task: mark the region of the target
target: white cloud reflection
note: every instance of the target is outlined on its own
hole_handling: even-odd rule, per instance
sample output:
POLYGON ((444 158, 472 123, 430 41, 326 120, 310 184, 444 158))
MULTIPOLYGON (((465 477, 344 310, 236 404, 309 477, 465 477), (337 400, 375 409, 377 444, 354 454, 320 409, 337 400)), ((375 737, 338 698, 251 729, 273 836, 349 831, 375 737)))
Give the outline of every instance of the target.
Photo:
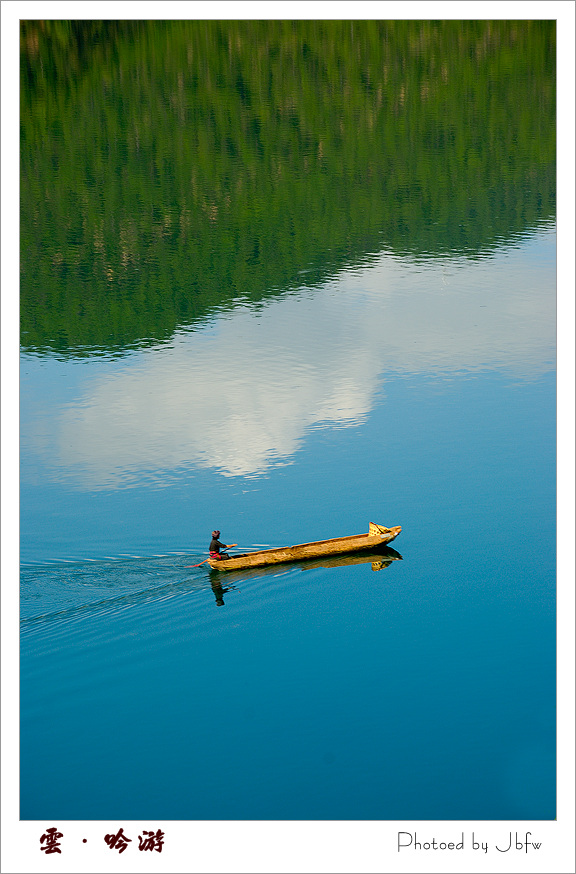
POLYGON ((347 270, 320 288, 278 298, 257 309, 240 305, 201 330, 178 333, 169 346, 139 353, 87 378, 76 401, 61 408, 32 442, 47 463, 91 488, 116 488, 140 481, 143 472, 157 472, 159 479, 182 466, 211 468, 229 476, 253 476, 290 461, 312 426, 349 427, 358 425, 369 415, 382 382, 396 374, 441 375, 502 368, 519 378, 532 377, 554 367, 555 332, 554 267, 554 237, 550 234, 494 257, 476 262, 445 262, 420 267, 385 255, 363 269, 347 270))

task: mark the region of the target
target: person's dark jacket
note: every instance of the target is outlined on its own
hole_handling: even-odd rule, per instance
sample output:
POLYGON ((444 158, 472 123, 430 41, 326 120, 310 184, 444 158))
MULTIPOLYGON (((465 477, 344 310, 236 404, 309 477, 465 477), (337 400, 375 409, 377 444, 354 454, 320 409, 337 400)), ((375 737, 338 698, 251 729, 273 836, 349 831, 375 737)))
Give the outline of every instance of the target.
POLYGON ((209 553, 220 553, 220 549, 226 549, 226 544, 221 543, 218 539, 214 538, 210 541, 209 553))

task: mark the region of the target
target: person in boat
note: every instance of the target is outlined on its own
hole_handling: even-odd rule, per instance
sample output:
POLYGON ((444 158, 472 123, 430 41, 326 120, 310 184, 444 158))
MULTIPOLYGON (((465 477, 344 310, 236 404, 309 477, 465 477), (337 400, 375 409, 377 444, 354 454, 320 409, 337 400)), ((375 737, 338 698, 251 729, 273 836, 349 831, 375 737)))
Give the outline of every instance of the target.
POLYGON ((225 550, 238 545, 236 544, 232 544, 228 545, 221 543, 219 539, 221 532, 215 529, 212 533, 212 539, 209 548, 209 555, 211 559, 220 560, 231 558, 226 552, 221 552, 221 550, 225 550))

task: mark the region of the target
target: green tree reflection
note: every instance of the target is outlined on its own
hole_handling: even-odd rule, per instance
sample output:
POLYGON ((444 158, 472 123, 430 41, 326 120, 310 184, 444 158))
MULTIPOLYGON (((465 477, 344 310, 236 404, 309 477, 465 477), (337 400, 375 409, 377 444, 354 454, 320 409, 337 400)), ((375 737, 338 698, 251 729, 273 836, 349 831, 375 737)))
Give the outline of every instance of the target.
POLYGON ((121 352, 167 339, 178 325, 197 323, 238 296, 254 302, 302 282, 313 283, 382 249, 415 258, 460 255, 476 257, 555 215, 555 23, 551 21, 23 21, 21 27, 21 323, 23 348, 67 355, 121 352))

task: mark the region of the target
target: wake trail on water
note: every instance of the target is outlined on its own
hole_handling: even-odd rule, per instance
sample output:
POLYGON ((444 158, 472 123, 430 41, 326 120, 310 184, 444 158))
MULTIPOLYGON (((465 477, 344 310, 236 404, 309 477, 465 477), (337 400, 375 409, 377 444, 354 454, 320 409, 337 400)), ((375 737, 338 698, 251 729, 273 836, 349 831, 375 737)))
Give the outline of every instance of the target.
POLYGON ((133 553, 119 554, 114 556, 52 559, 43 563, 22 564, 20 579, 20 633, 24 637, 36 634, 58 637, 75 629, 80 634, 86 622, 98 618, 111 620, 137 616, 140 622, 152 625, 156 622, 169 621, 166 617, 175 609, 201 609, 201 605, 221 602, 223 592, 256 586, 257 591, 263 585, 269 593, 278 586, 282 589, 300 571, 297 567, 263 568, 227 573, 224 580, 221 574, 214 575, 208 564, 203 563, 206 552, 178 551, 142 556, 133 553))
POLYGON ((115 612, 150 601, 159 601, 184 590, 191 592, 211 587, 205 568, 187 569, 184 565, 195 559, 199 561, 203 555, 179 551, 145 556, 126 554, 101 558, 65 559, 53 559, 48 562, 22 565, 20 584, 20 605, 21 627, 23 632, 41 622, 70 620, 91 613, 115 612))

